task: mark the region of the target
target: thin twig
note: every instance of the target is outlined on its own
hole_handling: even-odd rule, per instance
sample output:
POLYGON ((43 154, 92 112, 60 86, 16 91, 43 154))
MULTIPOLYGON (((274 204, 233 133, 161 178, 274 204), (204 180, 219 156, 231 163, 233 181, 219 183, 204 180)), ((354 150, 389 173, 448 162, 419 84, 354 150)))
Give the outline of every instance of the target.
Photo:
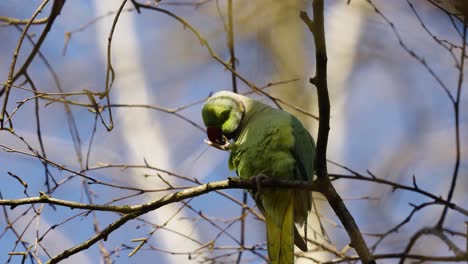
MULTIPOLYGON (((464 20, 465 24, 463 28, 462 51, 460 55, 459 74, 457 88, 456 96, 453 102, 454 113, 455 123, 455 154, 456 154, 454 167, 450 187, 447 198, 447 201, 449 204, 452 199, 456 185, 459 174, 460 160, 461 155, 460 136, 460 100, 461 92, 463 84, 464 76, 464 69, 466 49, 467 25, 468 19, 466 16, 464 20)), ((437 224, 438 227, 441 228, 445 219, 448 210, 448 206, 446 205, 437 224)))

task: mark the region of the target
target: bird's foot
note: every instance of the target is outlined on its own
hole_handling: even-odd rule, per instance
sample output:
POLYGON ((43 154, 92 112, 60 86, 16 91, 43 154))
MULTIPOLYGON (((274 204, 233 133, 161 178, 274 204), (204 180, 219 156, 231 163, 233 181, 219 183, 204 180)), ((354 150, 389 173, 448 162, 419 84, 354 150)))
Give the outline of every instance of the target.
POLYGON ((218 142, 213 142, 208 139, 204 139, 204 142, 210 146, 214 147, 221 150, 226 151, 230 150, 231 144, 228 138, 224 135, 222 135, 223 138, 222 143, 224 144, 216 143, 218 142))
POLYGON ((250 177, 251 182, 256 185, 256 191, 257 193, 261 193, 262 191, 262 184, 265 180, 269 179, 269 177, 263 174, 258 174, 260 175, 257 175, 250 177))

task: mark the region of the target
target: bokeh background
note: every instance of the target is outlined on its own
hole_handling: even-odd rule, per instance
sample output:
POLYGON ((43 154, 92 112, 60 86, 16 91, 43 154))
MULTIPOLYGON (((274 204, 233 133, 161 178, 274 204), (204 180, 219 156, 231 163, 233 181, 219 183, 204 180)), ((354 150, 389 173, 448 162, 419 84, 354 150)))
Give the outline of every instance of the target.
MULTIPOLYGON (((14 199, 49 191, 52 197, 88 203, 138 204, 155 199, 170 192, 156 190, 168 187, 161 177, 175 186, 191 186, 195 184, 144 166, 147 165, 205 183, 224 179, 235 174, 227 168, 228 154, 205 145, 200 112, 203 99, 218 90, 232 90, 231 73, 215 60, 192 32, 173 17, 161 12, 143 9, 138 13, 130 1, 125 6, 117 22, 112 42, 111 57, 115 78, 110 95, 114 126, 113 131, 107 131, 95 113, 85 106, 69 104, 69 113, 63 103, 40 99, 38 103, 42 138, 47 159, 75 171, 83 171, 89 177, 115 186, 93 184, 72 172, 49 166, 48 170, 60 185, 51 191, 45 186, 46 171, 41 160, 23 153, 34 153, 18 136, 40 152, 32 88, 20 78, 12 89, 7 110, 12 113, 20 101, 27 99, 12 117, 15 134, 5 130, 0 131, 0 192, 3 199, 14 199), (193 124, 168 111, 197 102, 177 112, 193 124), (9 172, 28 183, 27 192, 23 186, 9 172), (114 186, 133 187, 137 191, 114 186)), ((414 174, 419 187, 438 196, 447 198, 455 162, 455 131, 453 105, 437 78, 455 95, 460 71, 456 66, 462 44, 463 23, 455 16, 450 17, 430 1, 372 1, 381 14, 366 0, 331 0, 325 2, 325 15, 329 70, 328 81, 332 107, 328 159, 366 175, 368 170, 380 178, 412 186, 414 174), (451 53, 440 42, 453 44, 451 53)), ((241 230, 239 218, 243 208, 219 193, 210 193, 183 203, 171 204, 128 223, 110 235, 107 240, 67 259, 64 263, 104 263, 110 259, 118 263, 176 263, 201 262, 232 263, 237 259, 241 230), (149 241, 132 257, 127 256, 138 244, 131 239, 147 237, 149 241), (213 252, 205 245, 216 238, 213 252)), ((313 75, 315 66, 313 37, 298 16, 299 11, 306 10, 311 14, 311 1, 235 0, 233 4, 236 68, 240 75, 259 87, 269 86, 264 90, 287 103, 279 105, 299 117, 316 139, 318 121, 290 107, 299 108, 313 115, 318 115, 315 88, 307 82, 313 75)), ((108 36, 121 1, 103 0, 83 0, 66 2, 40 50, 50 67, 37 55, 27 71, 39 92, 58 93, 57 81, 65 93, 105 90, 108 36)), ((48 205, 3 207, 0 219, 0 263, 21 263, 21 256, 12 256, 7 253, 30 250, 42 261, 84 241, 119 217, 116 213, 96 212, 78 215, 83 211, 48 205)), ((370 182, 340 179, 334 182, 370 245, 380 239, 376 234, 384 233, 405 219, 416 204, 431 201, 422 195, 370 182)), ((230 54, 227 42, 227 0, 184 1, 164 0, 156 5, 182 18, 199 32, 223 61, 229 62, 230 54)), ((415 232, 421 227, 434 225, 439 219, 443 206, 435 205, 418 210, 407 224, 385 238, 376 249, 376 253, 402 252, 415 232)), ((460 136, 461 162, 453 202, 462 207, 467 200, 468 170, 467 87, 463 83, 460 98, 460 136)), ((21 31, 16 26, 0 21, 0 81, 5 82, 21 31)), ((340 252, 349 242, 346 233, 326 202, 317 194, 318 211, 331 243, 340 252)), ((256 252, 266 256, 264 223, 252 214, 246 216, 245 245, 260 247, 256 252)), ((1 0, 0 16, 29 19, 42 1, 1 0)), ((450 209, 444 226, 459 234, 448 236, 461 249, 466 248, 466 216, 450 209)), ((411 253, 445 256, 453 254, 438 237, 428 236, 417 241, 411 253)), ((18 68, 32 49, 31 42, 25 40, 18 55, 18 68)), ((242 257, 242 263, 261 263, 265 260, 247 250, 242 257)), ((313 246, 313 259, 329 260, 336 257, 313 246)), ((45 26, 31 25, 28 34, 36 41, 45 26)), ((242 202, 243 190, 227 190, 223 192, 242 202)), ((65 97, 75 102, 91 103, 85 94, 65 97)), ((319 231, 316 217, 312 213, 309 222, 310 228, 319 231)), ((239 92, 250 92, 250 87, 237 80, 239 92)), ((329 172, 350 173, 330 163, 329 172)), ((50 13, 50 2, 37 17, 44 18, 50 13)), ((251 94, 256 99, 274 105, 267 97, 251 94)), ((109 125, 108 107, 101 115, 109 125)), ((381 263, 396 263, 397 259, 386 259, 381 263)), ((255 207, 250 196, 246 205, 255 207)), ((107 102, 95 97, 101 106, 107 102)), ((326 241, 316 233, 315 240, 326 241)), ((153 1, 141 3, 156 6, 153 1)))

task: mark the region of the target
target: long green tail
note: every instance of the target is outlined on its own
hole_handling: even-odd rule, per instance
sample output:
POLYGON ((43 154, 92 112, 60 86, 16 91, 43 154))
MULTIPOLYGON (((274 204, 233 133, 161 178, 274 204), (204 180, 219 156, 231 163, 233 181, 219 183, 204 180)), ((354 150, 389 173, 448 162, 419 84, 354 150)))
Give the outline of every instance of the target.
POLYGON ((263 196, 263 203, 265 207, 267 231, 267 242, 269 259, 271 264, 294 264, 294 223, 293 219, 294 215, 294 205, 293 198, 294 196, 292 192, 285 190, 267 190, 263 196))

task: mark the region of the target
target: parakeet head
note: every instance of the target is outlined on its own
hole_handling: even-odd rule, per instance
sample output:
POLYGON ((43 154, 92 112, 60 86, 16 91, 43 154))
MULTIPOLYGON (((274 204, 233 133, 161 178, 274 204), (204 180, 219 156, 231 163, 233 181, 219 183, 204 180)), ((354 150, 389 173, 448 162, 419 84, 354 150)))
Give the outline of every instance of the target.
POLYGON ((226 143, 224 138, 230 139, 234 137, 240 124, 244 114, 245 108, 241 100, 242 96, 237 94, 225 91, 222 91, 215 94, 208 99, 204 105, 202 111, 202 115, 204 123, 207 128, 207 135, 210 141, 215 143, 222 144, 226 143))

